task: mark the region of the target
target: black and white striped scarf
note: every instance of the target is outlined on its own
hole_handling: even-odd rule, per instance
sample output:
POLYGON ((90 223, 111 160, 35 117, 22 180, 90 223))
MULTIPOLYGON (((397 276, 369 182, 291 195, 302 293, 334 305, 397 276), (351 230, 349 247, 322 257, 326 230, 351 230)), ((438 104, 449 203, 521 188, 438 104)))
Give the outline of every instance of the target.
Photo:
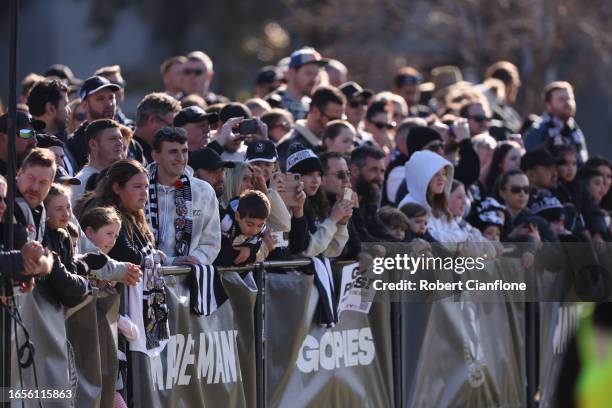
MULTIPOLYGON (((173 256, 187 256, 190 249, 193 225, 192 219, 189 215, 189 209, 191 208, 192 196, 190 181, 186 174, 182 174, 180 178, 176 181, 174 193, 175 211, 174 225, 175 229, 175 250, 173 256)), ((160 233, 159 208, 156 177, 157 175, 157 164, 153 163, 149 169, 149 195, 148 204, 146 207, 146 215, 150 222, 154 235, 156 246, 159 247, 161 239, 160 233)))
POLYGON ((213 313, 220 306, 218 303, 218 297, 215 292, 215 279, 220 278, 216 272, 214 266, 210 265, 191 265, 191 275, 192 281, 189 286, 190 290, 190 308, 193 313, 200 316, 207 316, 213 313))
POLYGON ((315 271, 314 278, 314 283, 319 295, 319 300, 317 308, 319 324, 329 327, 333 327, 338 323, 337 302, 337 296, 330 262, 328 258, 320 255, 316 257, 312 257, 313 266, 315 271))
POLYGON ((144 256, 143 281, 143 318, 146 340, 146 349, 152 349, 158 347, 162 341, 169 339, 168 308, 166 301, 165 283, 162 274, 155 248, 149 242, 140 250, 144 256))

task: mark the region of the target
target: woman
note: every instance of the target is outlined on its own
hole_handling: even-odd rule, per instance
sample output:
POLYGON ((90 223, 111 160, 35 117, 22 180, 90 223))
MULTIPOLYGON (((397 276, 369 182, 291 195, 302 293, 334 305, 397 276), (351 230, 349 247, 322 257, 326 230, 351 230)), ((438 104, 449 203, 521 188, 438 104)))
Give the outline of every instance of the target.
POLYGON ((226 169, 225 176, 225 182, 222 196, 220 198, 220 204, 224 209, 232 199, 241 195, 245 191, 254 189, 254 172, 251 165, 241 162, 236 162, 236 167, 226 169))
POLYGON ((145 207, 148 197, 148 175, 146 169, 139 163, 133 160, 120 160, 109 167, 106 175, 101 181, 94 192, 89 194, 79 201, 77 210, 80 219, 88 208, 112 206, 118 210, 122 223, 120 232, 115 244, 108 254, 111 258, 140 265, 143 272, 143 280, 123 293, 128 297, 122 307, 128 310, 128 315, 141 330, 141 335, 130 343, 130 349, 153 354, 162 349, 168 338, 167 307, 165 300, 165 285, 155 265, 165 256, 154 248, 154 240, 146 221, 145 207))
POLYGON ((521 152, 520 146, 516 142, 510 141, 505 141, 498 144, 494 151, 490 164, 482 180, 486 194, 492 192, 495 182, 501 173, 520 168, 521 152))
POLYGON ((515 169, 503 173, 496 184, 495 193, 498 199, 506 206, 510 219, 516 218, 522 211, 526 209, 529 199, 530 188, 528 178, 521 170, 515 169))
POLYGON ((426 208, 429 213, 428 229, 431 235, 453 253, 462 253, 466 255, 481 256, 487 254, 490 258, 494 258, 496 253, 495 247, 488 242, 474 229, 468 231, 462 228, 454 217, 449 208, 449 197, 451 190, 454 170, 452 164, 439 155, 430 151, 424 150, 413 154, 405 166, 407 188, 409 192, 400 203, 399 208, 409 203, 417 203, 426 208))
POLYGON ((302 255, 312 257, 322 254, 328 257, 334 257, 339 256, 348 239, 347 223, 352 214, 353 202, 346 200, 338 200, 331 209, 324 193, 321 189, 322 165, 318 157, 309 149, 305 149, 300 145, 292 146, 292 152, 287 159, 287 172, 300 174, 306 196, 306 201, 304 207, 304 215, 307 221, 309 233, 307 237, 308 243, 302 255))
POLYGON ((322 140, 327 151, 334 151, 342 154, 346 154, 351 152, 355 146, 356 130, 349 122, 342 120, 335 120, 328 123, 323 131, 322 140))
POLYGON ((612 180, 612 163, 608 160, 602 157, 598 156, 593 157, 589 158, 585 164, 586 167, 594 168, 602 174, 604 179, 603 192, 603 196, 600 203, 600 208, 612 213, 612 194, 611 190, 612 180))
POLYGON ((82 99, 78 98, 71 101, 68 105, 69 110, 70 114, 67 131, 70 134, 74 133, 81 125, 86 119, 86 113, 82 105, 82 99))

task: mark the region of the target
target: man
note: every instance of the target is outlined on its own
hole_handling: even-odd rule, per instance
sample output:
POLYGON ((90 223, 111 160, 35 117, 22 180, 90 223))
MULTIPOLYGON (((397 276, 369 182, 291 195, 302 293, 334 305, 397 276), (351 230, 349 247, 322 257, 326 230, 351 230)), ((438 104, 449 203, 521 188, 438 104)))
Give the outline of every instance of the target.
POLYGON ((217 122, 218 118, 218 114, 213 112, 207 114, 204 110, 197 106, 191 106, 181 110, 176 116, 173 121, 174 126, 182 128, 187 132, 188 144, 189 151, 190 153, 203 148, 208 144, 210 135, 211 122, 217 122))
POLYGON ((314 88, 318 82, 321 67, 327 64, 327 61, 321 58, 320 54, 313 48, 305 47, 292 53, 290 59, 287 71, 285 73, 285 77, 287 81, 286 89, 277 92, 281 97, 281 103, 283 108, 289 111, 293 115, 295 120, 304 119, 309 112, 310 96, 314 88))
POLYGON ((576 105, 573 88, 568 82, 560 81, 549 83, 545 88, 544 93, 544 100, 546 108, 546 112, 542 115, 541 120, 532 127, 527 133, 524 139, 525 150, 529 151, 541 148, 552 150, 554 146, 565 145, 573 145, 577 152, 576 158, 579 165, 588 160, 588 153, 585 138, 574 118, 576 111, 576 105))
POLYGON ((500 80, 505 85, 505 99, 496 103, 491 106, 492 111, 495 118, 502 121, 506 129, 511 133, 518 133, 522 125, 522 121, 521 117, 512 106, 516 103, 517 97, 521 84, 518 68, 510 62, 506 61, 498 61, 487 68, 485 76, 487 79, 491 78, 500 80))
POLYGON ((377 213, 380 207, 381 203, 385 169, 385 153, 380 149, 374 146, 364 145, 355 149, 351 152, 350 169, 351 184, 357 194, 359 205, 359 210, 358 214, 365 229, 360 230, 360 238, 364 242, 375 240, 392 241, 396 241, 378 217, 377 213), (364 231, 368 231, 367 236, 364 231))
POLYGON ((221 95, 217 95, 210 90, 210 85, 214 76, 213 62, 208 55, 201 51, 193 51, 187 55, 187 60, 183 66, 183 92, 188 95, 194 93, 203 97, 207 104, 210 105, 222 102, 229 102, 228 98, 221 95))
POLYGON ((470 137, 483 133, 488 133, 491 119, 488 110, 488 106, 485 106, 483 102, 476 100, 471 100, 464 103, 461 107, 459 113, 460 116, 468 120, 470 131, 470 137))
POLYGON ((124 101, 125 97, 125 89, 126 83, 122 75, 120 65, 113 65, 99 68, 94 75, 100 76, 106 78, 112 83, 118 85, 120 88, 116 91, 117 107, 116 113, 114 119, 119 123, 128 126, 133 126, 133 121, 125 116, 121 109, 121 105, 124 101))
MULTIPOLYGON (((242 142, 247 138, 253 138, 255 134, 244 135, 239 132, 239 125, 242 120, 251 119, 252 115, 250 109, 245 105, 241 103, 227 103, 219 112, 219 118, 221 129, 217 134, 216 138, 208 146, 217 152, 224 160, 237 161, 243 161, 246 151, 246 147, 242 142)), ((267 139, 267 126, 257 118, 258 128, 257 132, 258 138, 267 139)))
POLYGON ((183 129, 166 127, 158 131, 155 135, 152 154, 155 162, 150 168, 149 183, 149 199, 147 205, 147 217, 154 234, 157 247, 167 255, 166 265, 211 265, 216 258, 220 249, 220 238, 221 234, 218 210, 218 202, 213 189, 208 183, 189 176, 185 173, 188 158, 187 135, 183 129))
POLYGON ((408 109, 409 116, 420 117, 427 117, 433 112, 426 106, 419 104, 420 96, 419 86, 422 84, 422 75, 414 67, 407 66, 398 70, 395 75, 393 81, 393 93, 400 95, 406 102, 408 109))
POLYGON ((555 188, 557 184, 557 179, 556 166, 558 162, 546 149, 536 149, 525 153, 521 160, 520 166, 522 171, 527 175, 533 193, 546 189, 551 190, 555 188))
MULTIPOLYGON (((28 234, 28 240, 33 240, 45 243, 46 239, 45 232, 46 215, 43 203, 48 194, 54 179, 56 171, 56 165, 53 154, 47 149, 36 148, 32 150, 25 159, 17 174, 16 182, 17 190, 15 202, 15 217, 21 228, 25 227, 28 234)), ((60 302, 67 306, 75 306, 89 290, 87 281, 84 277, 68 272, 62 264, 58 256, 54 254, 54 261, 52 270, 50 275, 41 282, 46 288, 57 295, 60 302)))
POLYGON ((90 122, 99 119, 114 119, 117 109, 115 92, 119 90, 119 86, 100 76, 94 76, 85 80, 81 87, 80 96, 83 101, 81 105, 86 114, 86 121, 66 140, 66 146, 70 151, 76 162, 77 168, 73 171, 78 172, 87 162, 88 143, 85 134, 85 129, 90 122))
POLYGON ((20 85, 21 89, 21 92, 19 97, 18 104, 27 104, 27 100, 29 93, 32 88, 36 83, 45 79, 45 77, 34 73, 30 73, 23 79, 20 85))
MULTIPOLYGON (((331 206, 339 199, 343 199, 345 189, 351 188, 351 173, 348 168, 347 162, 343 155, 337 152, 328 151, 324 152, 319 155, 323 170, 321 186, 331 206)), ((359 208, 354 208, 352 217, 349 220, 347 226, 349 238, 339 258, 346 259, 356 259, 361 250, 361 242, 359 230, 363 227, 360 223, 361 219, 359 212, 359 208), (357 227, 354 223, 357 222, 357 227)))
MULTIPOLYGON (((44 133, 56 136, 61 142, 65 143, 67 139, 66 128, 69 114, 67 106, 68 102, 68 87, 58 80, 46 80, 37 83, 31 90, 28 99, 28 104, 29 110, 35 119, 45 123, 44 133)), ((63 153, 61 153, 62 159, 57 161, 58 165, 64 167, 70 175, 75 175, 76 160, 71 154, 69 150, 62 147, 63 153)))
POLYGON ((99 173, 115 162, 123 158, 124 154, 124 149, 123 140, 118 123, 111 119, 99 119, 90 123, 85 130, 85 134, 88 144, 89 161, 75 177, 82 183, 71 187, 72 193, 72 201, 73 207, 76 202, 85 192, 87 183, 91 176, 99 173))
POLYGON ((359 139, 363 140, 362 127, 363 129, 363 121, 369 101, 373 94, 372 90, 365 90, 358 84, 352 81, 344 83, 338 88, 345 96, 347 101, 346 108, 347 121, 353 125, 358 132, 359 139))
POLYGON ((187 60, 187 58, 183 56, 176 56, 168 59, 163 62, 160 67, 160 72, 164 84, 165 92, 168 95, 178 99, 182 93, 183 73, 184 64, 187 60))
POLYGON ((255 97, 263 98, 280 87, 281 83, 281 79, 276 66, 266 66, 261 68, 256 77, 255 84, 255 97))
POLYGON ((222 197, 225 181, 225 168, 235 168, 235 163, 230 161, 224 161, 217 153, 217 152, 209 148, 204 148, 190 154, 188 163, 194 172, 194 176, 210 184, 213 188, 217 198, 222 197))
POLYGON ((133 139, 142 147, 143 155, 147 164, 153 162, 152 153, 152 148, 156 132, 162 128, 172 126, 175 115, 180 111, 181 107, 180 103, 175 99, 163 93, 152 93, 145 96, 140 102, 137 107, 136 118, 136 126, 133 139))
POLYGON ((309 149, 318 152, 322 150, 322 142, 321 137, 327 123, 333 120, 342 119, 344 116, 345 98, 343 94, 335 88, 322 86, 316 89, 313 94, 307 118, 303 120, 299 120, 295 123, 293 131, 287 134, 279 143, 278 147, 279 161, 283 169, 291 145, 298 143, 309 149))
POLYGON ((390 103, 386 99, 371 103, 366 112, 366 118, 364 127, 365 131, 372 135, 372 140, 384 153, 388 155, 393 147, 393 139, 391 131, 395 129, 396 124, 392 119, 392 108, 390 103))
MULTIPOLYGON (((21 162, 27 155, 37 144, 36 134, 34 130, 34 124, 38 127, 43 126, 37 121, 33 121, 29 114, 21 110, 17 110, 16 130, 15 141, 16 156, 17 160, 16 166, 18 168, 21 162)), ((6 177, 8 172, 8 136, 9 114, 6 113, 0 117, 0 174, 6 177)))
POLYGON ((329 59, 328 64, 324 67, 329 79, 329 83, 331 86, 338 87, 347 81, 348 71, 345 65, 341 62, 335 59, 329 59))

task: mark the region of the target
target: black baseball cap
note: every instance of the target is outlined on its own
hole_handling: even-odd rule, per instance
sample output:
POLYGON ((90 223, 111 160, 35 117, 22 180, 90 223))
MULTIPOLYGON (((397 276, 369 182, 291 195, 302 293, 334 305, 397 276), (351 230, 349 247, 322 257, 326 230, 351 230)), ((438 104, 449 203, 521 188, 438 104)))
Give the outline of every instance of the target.
POLYGON ((552 154, 546 149, 542 148, 526 152, 524 156, 521 158, 520 167, 522 171, 526 171, 532 169, 537 166, 551 166, 559 164, 559 160, 554 158, 552 154))
POLYGON ((364 89, 357 83, 353 81, 349 81, 339 86, 338 89, 346 96, 347 100, 349 100, 355 97, 362 97, 368 99, 372 97, 374 93, 368 89, 364 89))
POLYGON ((62 167, 58 165, 57 167, 55 176, 54 181, 61 184, 68 185, 80 185, 82 181, 75 177, 70 176, 63 167, 62 167))
POLYGON ((229 161, 224 161, 216 151, 207 147, 206 148, 200 149, 189 154, 188 164, 194 171, 200 169, 211 171, 217 170, 222 167, 229 168, 234 168, 236 163, 229 161))
POLYGON ((114 91, 117 91, 122 88, 118 85, 111 82, 107 79, 103 77, 99 76, 92 76, 84 81, 82 85, 80 90, 79 95, 82 100, 85 100, 88 96, 105 88, 110 88, 114 91))
POLYGON ((43 76, 48 77, 55 77, 67 81, 71 85, 78 85, 82 83, 82 80, 75 77, 71 69, 67 66, 63 64, 54 64, 49 66, 45 72, 43 76))
POLYGON ((204 121, 208 121, 210 123, 214 123, 218 121, 219 117, 218 113, 214 112, 208 113, 198 106, 192 106, 182 109, 175 117, 173 123, 175 127, 179 127, 183 126, 188 123, 199 123, 204 121))
POLYGON ((281 77, 278 72, 278 68, 275 66, 265 66, 260 69, 256 77, 256 84, 265 84, 272 83, 276 81, 280 81, 281 77))
POLYGON ((224 123, 230 119, 236 117, 243 117, 243 119, 248 119, 252 118, 252 114, 249 108, 244 104, 236 102, 226 104, 220 111, 219 116, 220 120, 224 123))
POLYGON ((255 141, 249 144, 247 148, 246 155, 245 159, 246 163, 251 163, 257 161, 262 161, 270 163, 275 163, 278 159, 278 155, 276 147, 273 141, 269 140, 262 140, 260 141, 255 141))
POLYGON ((49 134, 38 134, 37 137, 37 147, 44 148, 54 147, 58 147, 65 148, 65 146, 63 142, 57 137, 53 135, 49 134))
MULTIPOLYGON (((43 131, 46 126, 45 122, 38 120, 32 118, 30 114, 22 110, 16 110, 16 130, 18 131, 23 128, 30 126, 37 132, 43 131)), ((8 112, 0 116, 0 132, 4 133, 8 133, 9 118, 9 114, 8 112)))

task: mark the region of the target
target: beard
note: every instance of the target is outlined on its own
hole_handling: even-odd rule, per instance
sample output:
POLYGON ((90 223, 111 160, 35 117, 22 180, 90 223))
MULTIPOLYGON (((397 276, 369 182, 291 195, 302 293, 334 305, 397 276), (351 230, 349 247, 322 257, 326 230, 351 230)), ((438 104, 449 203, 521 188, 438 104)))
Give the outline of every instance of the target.
POLYGON ((372 182, 367 181, 364 177, 360 174, 357 179, 355 189, 359 197, 360 202, 371 204, 380 204, 382 196, 382 187, 372 182))

